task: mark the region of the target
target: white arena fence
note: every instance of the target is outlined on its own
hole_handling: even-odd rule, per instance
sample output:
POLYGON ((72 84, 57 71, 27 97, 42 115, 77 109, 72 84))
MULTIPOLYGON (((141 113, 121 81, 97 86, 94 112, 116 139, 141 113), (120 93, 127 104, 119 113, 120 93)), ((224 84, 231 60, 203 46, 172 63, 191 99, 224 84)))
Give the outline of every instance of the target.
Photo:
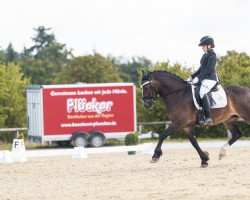
MULTIPOLYGON (((150 143, 146 143, 133 146, 121 146, 107 147, 91 148, 77 147, 70 149, 53 149, 31 150, 26 150, 24 144, 23 140, 19 139, 14 139, 12 149, 12 151, 5 150, 0 152, 0 163, 24 162, 31 158, 47 157, 68 156, 72 158, 79 158, 77 159, 86 158, 92 154, 114 153, 127 152, 132 151, 141 152, 141 154, 152 155, 154 151, 156 144, 150 143)), ((190 142, 183 142, 177 143, 164 143, 161 149, 188 149, 193 148, 190 142)), ((225 143, 225 141, 215 141, 211 142, 201 142, 199 143, 202 149, 213 148, 221 148, 225 143)), ((250 147, 250 141, 237 141, 232 147, 250 147)))
POLYGON ((86 158, 91 154, 112 153, 126 152, 133 151, 140 152, 143 154, 147 154, 152 155, 154 150, 154 145, 151 143, 147 143, 131 146, 121 146, 107 147, 91 148, 77 147, 70 149, 58 149, 26 150, 25 148, 24 141, 21 139, 13 139, 12 151, 4 150, 5 151, 0 151, 0 163, 24 162, 28 160, 28 158, 46 157, 65 156, 70 156, 73 158, 86 158))

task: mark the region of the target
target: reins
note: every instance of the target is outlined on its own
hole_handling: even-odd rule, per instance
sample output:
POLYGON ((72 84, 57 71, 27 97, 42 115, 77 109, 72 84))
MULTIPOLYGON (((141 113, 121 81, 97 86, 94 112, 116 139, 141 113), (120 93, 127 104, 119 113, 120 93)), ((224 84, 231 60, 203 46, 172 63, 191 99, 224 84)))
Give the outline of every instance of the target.
POLYGON ((180 89, 174 91, 166 95, 167 96, 168 96, 172 94, 182 90, 188 87, 189 85, 186 86, 180 89))

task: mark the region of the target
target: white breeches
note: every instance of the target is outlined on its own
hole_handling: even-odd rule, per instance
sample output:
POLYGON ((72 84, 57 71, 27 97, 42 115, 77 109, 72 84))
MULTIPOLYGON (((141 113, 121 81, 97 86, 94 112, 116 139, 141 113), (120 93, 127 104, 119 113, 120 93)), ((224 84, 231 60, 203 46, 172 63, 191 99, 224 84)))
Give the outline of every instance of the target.
POLYGON ((204 96, 206 94, 212 89, 217 82, 213 80, 206 79, 202 81, 200 89, 200 93, 199 93, 200 95, 201 100, 204 96))

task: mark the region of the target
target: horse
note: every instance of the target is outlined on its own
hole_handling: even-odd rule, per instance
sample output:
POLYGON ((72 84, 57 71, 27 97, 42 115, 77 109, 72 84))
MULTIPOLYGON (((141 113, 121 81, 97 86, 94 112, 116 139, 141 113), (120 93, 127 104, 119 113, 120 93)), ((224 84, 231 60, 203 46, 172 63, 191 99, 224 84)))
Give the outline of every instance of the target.
MULTIPOLYGON (((208 167, 209 156, 208 152, 202 151, 198 143, 193 129, 196 125, 196 116, 198 111, 193 103, 191 85, 175 74, 167 71, 150 71, 147 73, 142 72, 141 86, 142 90, 142 104, 147 109, 151 108, 156 100, 160 97, 162 98, 166 106, 166 113, 172 123, 169 126, 163 133, 159 135, 159 140, 152 157, 151 163, 157 163, 162 155, 161 147, 164 140, 175 132, 184 132, 199 155, 201 160, 201 167, 208 167)), ((227 105, 222 108, 216 108, 211 110, 211 115, 214 123, 211 126, 218 124, 223 123, 227 129, 231 132, 232 136, 221 148, 219 155, 219 160, 225 157, 227 149, 242 136, 242 134, 237 125, 237 119, 242 118, 246 123, 250 124, 250 88, 241 86, 227 86, 224 88, 227 98, 227 105)))

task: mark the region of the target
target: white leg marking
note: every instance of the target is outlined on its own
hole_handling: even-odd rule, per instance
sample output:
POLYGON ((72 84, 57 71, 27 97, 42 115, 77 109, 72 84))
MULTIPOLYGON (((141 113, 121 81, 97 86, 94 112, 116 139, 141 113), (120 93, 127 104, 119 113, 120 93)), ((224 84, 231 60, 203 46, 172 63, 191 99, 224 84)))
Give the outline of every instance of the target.
POLYGON ((226 156, 226 152, 230 147, 231 146, 227 143, 229 142, 225 143, 225 145, 223 145, 219 154, 219 160, 220 160, 226 156))

